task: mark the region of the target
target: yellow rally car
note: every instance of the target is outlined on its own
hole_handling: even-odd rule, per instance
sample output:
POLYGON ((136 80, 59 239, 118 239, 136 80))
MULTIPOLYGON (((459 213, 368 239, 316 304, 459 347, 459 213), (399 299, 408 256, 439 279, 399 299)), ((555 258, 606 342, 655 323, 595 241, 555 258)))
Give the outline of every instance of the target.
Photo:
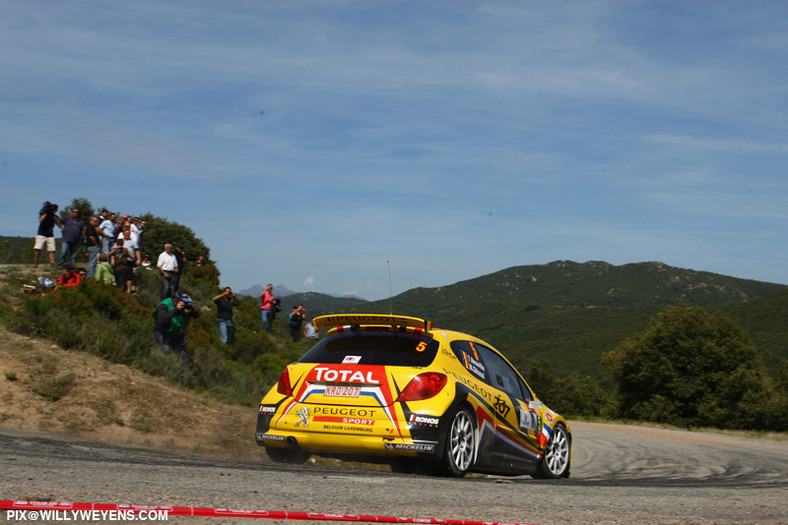
POLYGON ((324 315, 313 320, 316 329, 330 327, 329 333, 297 362, 287 366, 276 384, 261 401, 255 439, 275 462, 304 463, 312 453, 324 456, 390 464, 395 472, 425 472, 460 477, 470 471, 503 474, 525 474, 545 478, 569 477, 572 439, 567 421, 541 403, 513 366, 494 348, 480 339, 458 332, 434 328, 429 321, 406 316, 371 314, 324 315))

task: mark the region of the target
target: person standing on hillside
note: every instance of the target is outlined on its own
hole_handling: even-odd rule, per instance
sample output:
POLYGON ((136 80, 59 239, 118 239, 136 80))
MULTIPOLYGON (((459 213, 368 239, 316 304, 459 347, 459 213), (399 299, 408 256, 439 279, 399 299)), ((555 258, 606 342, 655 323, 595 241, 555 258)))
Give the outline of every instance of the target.
POLYGON ((124 239, 118 239, 115 246, 109 254, 114 271, 117 286, 128 293, 132 293, 132 284, 134 263, 137 255, 136 251, 129 240, 130 246, 126 246, 124 239))
POLYGON ((272 313, 273 302, 275 298, 272 292, 273 285, 269 283, 264 291, 260 294, 261 300, 261 310, 262 314, 261 321, 261 326, 268 334, 272 333, 273 316, 272 313))
POLYGON ((233 312, 233 308, 239 304, 236 294, 232 292, 231 287, 225 287, 222 293, 212 298, 212 300, 217 306, 218 311, 216 324, 217 330, 220 335, 221 340, 223 344, 231 344, 234 338, 233 312))
POLYGON ((153 315, 155 320, 154 325, 154 337, 166 355, 174 350, 180 353, 181 357, 188 358, 188 352, 184 340, 187 328, 192 319, 199 318, 199 312, 193 307, 191 299, 187 293, 175 293, 169 297, 159 303, 153 315))
POLYGON ((84 232, 86 250, 89 257, 87 277, 92 278, 94 277, 98 263, 98 258, 101 248, 100 243, 101 236, 98 232, 98 219, 96 216, 92 216, 85 228, 85 234, 84 232))
POLYGON ((62 237, 62 247, 60 256, 58 260, 58 266, 62 266, 66 261, 67 256, 70 255, 72 265, 76 263, 76 257, 80 241, 82 240, 85 228, 83 224, 79 219, 79 209, 73 208, 70 215, 61 219, 62 237))
POLYGON ((39 213, 39 224, 34 246, 34 266, 38 268, 41 250, 46 246, 48 253, 51 267, 55 267, 55 249, 54 226, 57 225, 62 231, 63 227, 57 214, 58 209, 58 205, 46 201, 43 205, 39 213))
POLYGON ((175 291, 174 286, 176 282, 174 275, 178 268, 177 264, 177 260, 175 256, 172 252, 172 244, 167 242, 164 246, 164 251, 158 256, 157 267, 161 275, 162 281, 162 295, 165 299, 172 296, 175 291))
POLYGON ((106 219, 99 224, 99 232, 102 238, 101 239, 102 244, 101 253, 109 253, 114 246, 116 238, 116 214, 111 212, 106 219))
POLYGON ((177 267, 173 274, 174 280, 173 287, 173 291, 176 292, 179 290, 180 285, 180 281, 184 274, 185 269, 185 265, 187 261, 186 255, 183 249, 182 245, 178 244, 173 247, 172 252, 176 259, 177 267))
POLYGON ((289 317, 290 324, 289 325, 289 333, 294 343, 300 341, 302 334, 302 323, 305 316, 305 310, 302 305, 294 306, 289 317))

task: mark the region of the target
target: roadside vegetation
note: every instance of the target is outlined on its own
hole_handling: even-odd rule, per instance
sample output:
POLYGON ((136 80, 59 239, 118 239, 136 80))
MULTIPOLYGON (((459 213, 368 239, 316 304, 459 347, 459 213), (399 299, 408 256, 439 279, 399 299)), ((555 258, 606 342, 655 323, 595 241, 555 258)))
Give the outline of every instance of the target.
MULTIPOLYGON (((223 346, 215 329, 215 307, 210 299, 219 292, 220 271, 210 259, 210 249, 187 227, 150 214, 139 215, 147 222, 141 249, 155 261, 165 241, 181 244, 188 256, 203 255, 204 265, 187 265, 181 285, 201 311, 201 317, 190 324, 186 342, 192 353, 188 359, 163 354, 152 336, 153 312, 161 297, 160 279, 156 270, 135 269, 135 295, 91 281, 44 295, 39 292, 22 295, 23 285, 31 285, 30 270, 7 270, 4 286, 0 290, 0 320, 13 332, 51 340, 64 348, 86 352, 126 365, 228 403, 253 406, 276 381, 286 364, 298 358, 310 345, 309 341, 292 343, 286 333, 287 311, 280 312, 272 337, 261 330, 258 298, 243 297, 235 312, 235 343, 223 346)), ((626 337, 611 338, 604 356, 593 355, 603 373, 602 377, 542 357, 534 359, 511 358, 538 394, 552 408, 569 417, 621 418, 691 427, 784 431, 788 426, 788 360, 783 358, 769 375, 755 344, 745 329, 723 312, 710 312, 699 306, 674 306, 658 310, 645 330, 626 337)), ((446 294, 431 308, 429 299, 403 310, 412 315, 423 315, 458 329, 465 325, 456 314, 464 309, 460 298, 452 315, 446 294)), ((35 391, 52 402, 68 394, 75 378, 60 374, 51 366, 43 362, 35 391)), ((29 264, 32 260, 32 239, 5 238, 0 249, 0 262, 29 264)), ((583 319, 626 308, 617 302, 610 310, 582 308, 583 319)), ((66 209, 77 206, 86 218, 95 213, 87 199, 76 199, 66 209)), ((535 303, 520 306, 520 316, 545 312, 550 308, 535 303)), ((464 330, 494 342, 498 339, 470 327, 464 330)), ((36 274, 56 279, 57 271, 45 267, 36 274)), ((407 303, 429 291, 415 290, 407 303)), ((375 310, 370 302, 355 308, 375 310)), ((563 325, 556 329, 571 333, 572 327, 563 325)), ((14 381, 13 372, 7 370, 5 380, 14 381)))

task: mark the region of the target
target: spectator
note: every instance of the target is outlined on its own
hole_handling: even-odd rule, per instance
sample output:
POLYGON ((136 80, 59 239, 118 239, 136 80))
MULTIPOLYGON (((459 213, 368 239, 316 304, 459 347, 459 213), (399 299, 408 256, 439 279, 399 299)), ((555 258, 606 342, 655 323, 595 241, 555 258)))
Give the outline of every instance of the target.
POLYGON ((130 246, 125 246, 125 239, 119 239, 116 245, 109 254, 114 271, 117 286, 128 293, 131 293, 132 282, 135 254, 135 250, 130 246))
POLYGON ((63 229, 57 214, 58 205, 46 201, 43 205, 39 213, 39 224, 34 246, 34 266, 38 268, 41 250, 46 246, 48 253, 51 267, 55 267, 55 249, 54 226, 56 225, 63 229))
POLYGON ((58 260, 58 266, 62 266, 66 261, 67 256, 70 255, 72 265, 76 263, 77 252, 84 233, 85 228, 83 224, 79 219, 79 209, 73 208, 70 215, 61 219, 62 237, 62 248, 60 256, 58 260))
POLYGON ((79 285, 81 281, 79 275, 73 271, 73 267, 69 262, 63 265, 60 278, 57 281, 54 289, 56 290, 60 288, 71 287, 79 285))
POLYGON ((194 308, 190 297, 184 293, 176 293, 160 302, 155 311, 154 336, 165 354, 169 354, 173 350, 177 351, 184 358, 188 357, 188 352, 184 340, 187 328, 191 320, 199 317, 199 312, 194 308))
POLYGON ((308 339, 317 340, 319 337, 318 333, 313 323, 312 317, 304 326, 304 337, 308 339))
POLYGON ((216 326, 221 339, 222 343, 227 344, 231 344, 234 338, 233 308, 239 304, 236 294, 232 292, 231 287, 225 287, 222 293, 212 298, 212 302, 216 303, 218 309, 216 326))
POLYGON ((185 269, 185 264, 187 260, 186 255, 183 249, 182 245, 179 244, 174 247, 172 252, 176 259, 177 263, 177 267, 174 273, 175 281, 173 290, 178 292, 181 277, 184 275, 185 269))
POLYGON ((114 286, 116 286, 116 281, 113 268, 108 259, 108 255, 101 253, 99 256, 99 263, 97 266, 94 277, 96 281, 114 286))
POLYGON ((145 254, 141 262, 141 266, 147 270, 151 270, 152 263, 151 262, 149 254, 145 254))
POLYGON ((80 268, 77 273, 79 277, 81 283, 85 281, 87 277, 87 272, 84 268, 80 268))
POLYGON ((130 228, 132 241, 133 241, 138 249, 141 247, 141 238, 144 230, 145 222, 138 217, 134 217, 131 222, 130 228))
POLYGON ((162 295, 165 299, 172 296, 172 294, 176 291, 173 287, 174 283, 177 284, 174 272, 178 269, 176 256, 172 253, 172 243, 168 243, 164 245, 164 251, 158 256, 157 266, 162 278, 162 295))
POLYGON ((268 334, 272 333, 273 318, 272 311, 272 305, 275 297, 272 293, 273 285, 269 283, 264 291, 260 294, 261 300, 261 310, 262 314, 261 323, 261 327, 266 330, 268 334))
POLYGON ((289 332, 293 342, 297 342, 301 339, 302 331, 302 323, 305 315, 305 311, 302 305, 298 305, 293 307, 289 318, 290 322, 289 327, 289 332))
POLYGON ((88 278, 93 278, 95 273, 98 262, 101 249, 101 236, 98 230, 98 218, 94 216, 90 218, 88 225, 85 227, 85 238, 86 250, 89 256, 88 269, 87 274, 88 278))
POLYGON ((132 256, 133 261, 132 268, 141 264, 141 257, 138 245, 133 241, 130 229, 126 227, 119 236, 118 240, 124 240, 124 245, 132 256))
POLYGON ((100 223, 98 230, 102 237, 102 244, 101 253, 105 253, 108 254, 112 249, 114 247, 116 234, 116 225, 115 227, 116 216, 114 213, 110 213, 108 217, 104 221, 100 223))

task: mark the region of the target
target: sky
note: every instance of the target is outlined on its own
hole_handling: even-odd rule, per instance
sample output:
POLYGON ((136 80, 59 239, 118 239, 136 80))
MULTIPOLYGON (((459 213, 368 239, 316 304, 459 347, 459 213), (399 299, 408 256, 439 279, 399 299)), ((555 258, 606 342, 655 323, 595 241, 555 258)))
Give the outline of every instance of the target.
POLYGON ((417 287, 440 287, 519 265, 545 264, 554 260, 603 261, 617 265, 647 261, 788 285, 788 3, 769 1, 389 1, 385 0, 203 1, 136 0, 132 2, 0 0, 0 235, 35 236, 38 210, 45 199, 67 206, 75 197, 126 215, 150 213, 188 226, 204 241, 221 272, 221 284, 238 290, 268 282, 295 290, 383 299, 417 287))

